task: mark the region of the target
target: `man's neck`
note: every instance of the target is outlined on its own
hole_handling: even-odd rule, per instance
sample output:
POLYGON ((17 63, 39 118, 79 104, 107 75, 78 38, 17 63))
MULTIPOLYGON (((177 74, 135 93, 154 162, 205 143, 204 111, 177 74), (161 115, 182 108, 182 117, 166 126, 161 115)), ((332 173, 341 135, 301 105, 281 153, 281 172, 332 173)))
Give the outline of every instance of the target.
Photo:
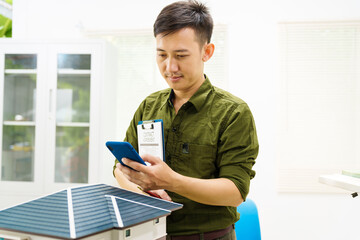
POLYGON ((174 96, 172 100, 176 113, 178 112, 178 111, 184 103, 185 103, 194 95, 204 82, 205 80, 205 76, 202 81, 199 81, 199 84, 193 86, 189 89, 187 89, 184 91, 182 91, 174 90, 174 96))

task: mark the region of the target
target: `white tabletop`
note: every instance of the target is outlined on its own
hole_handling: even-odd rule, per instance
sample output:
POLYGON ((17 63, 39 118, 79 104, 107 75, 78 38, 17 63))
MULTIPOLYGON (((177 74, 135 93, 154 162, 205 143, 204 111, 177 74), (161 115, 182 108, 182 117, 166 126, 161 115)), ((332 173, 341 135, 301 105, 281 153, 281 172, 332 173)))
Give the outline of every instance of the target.
POLYGON ((322 183, 332 186, 337 187, 348 190, 354 192, 359 192, 360 194, 360 178, 357 178, 340 174, 333 174, 329 175, 323 175, 319 177, 319 182, 322 183))

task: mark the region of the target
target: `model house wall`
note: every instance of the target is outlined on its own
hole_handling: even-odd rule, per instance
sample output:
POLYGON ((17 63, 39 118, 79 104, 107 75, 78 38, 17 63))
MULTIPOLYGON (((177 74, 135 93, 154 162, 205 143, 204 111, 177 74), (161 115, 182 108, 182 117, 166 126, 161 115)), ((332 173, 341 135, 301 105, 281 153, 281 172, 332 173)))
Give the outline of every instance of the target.
MULTIPOLYGON (((146 222, 133 227, 129 228, 125 230, 110 230, 87 237, 81 239, 88 240, 136 240, 155 239, 153 240, 162 239, 166 239, 166 217, 162 217, 155 224, 155 220, 146 222), (130 235, 129 235, 128 231, 130 231, 130 235)), ((58 239, 54 238, 46 237, 38 235, 21 233, 12 231, 0 230, 0 239, 3 238, 9 240, 39 240, 58 239)))

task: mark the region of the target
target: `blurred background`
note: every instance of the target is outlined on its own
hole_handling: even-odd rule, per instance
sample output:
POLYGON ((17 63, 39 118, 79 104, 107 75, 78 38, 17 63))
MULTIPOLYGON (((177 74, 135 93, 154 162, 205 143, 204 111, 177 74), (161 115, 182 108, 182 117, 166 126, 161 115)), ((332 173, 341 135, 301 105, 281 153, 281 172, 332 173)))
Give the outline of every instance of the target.
MULTIPOLYGON (((358 171, 360 165, 360 1, 356 0, 256 0, 252 1, 208 0, 203 2, 210 8, 215 24, 213 39, 216 53, 206 65, 206 73, 213 84, 230 92, 247 102, 255 118, 260 146, 260 152, 255 166, 256 176, 252 181, 249 197, 257 203, 263 239, 357 239, 358 215, 360 211, 360 197, 352 198, 349 191, 319 183, 319 177, 325 174, 340 174, 343 170, 358 171)), ((151 27, 162 8, 173 1, 157 0, 127 1, 123 0, 61 0, 0 0, 0 110, 1 127, 0 132, 0 210, 72 186, 96 183, 117 184, 112 176, 113 156, 104 146, 107 140, 122 141, 133 114, 144 97, 168 86, 159 74, 155 60, 155 43, 151 27)))

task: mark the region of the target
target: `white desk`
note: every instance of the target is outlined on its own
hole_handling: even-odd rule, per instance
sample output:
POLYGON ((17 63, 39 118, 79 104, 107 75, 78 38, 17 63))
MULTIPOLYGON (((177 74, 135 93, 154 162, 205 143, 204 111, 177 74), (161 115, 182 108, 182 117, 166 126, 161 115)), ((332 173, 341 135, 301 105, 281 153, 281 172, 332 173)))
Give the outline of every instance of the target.
POLYGON ((334 174, 330 175, 323 175, 319 177, 319 182, 325 184, 332 186, 337 187, 351 191, 360 193, 360 178, 357 178, 340 174, 334 174))

